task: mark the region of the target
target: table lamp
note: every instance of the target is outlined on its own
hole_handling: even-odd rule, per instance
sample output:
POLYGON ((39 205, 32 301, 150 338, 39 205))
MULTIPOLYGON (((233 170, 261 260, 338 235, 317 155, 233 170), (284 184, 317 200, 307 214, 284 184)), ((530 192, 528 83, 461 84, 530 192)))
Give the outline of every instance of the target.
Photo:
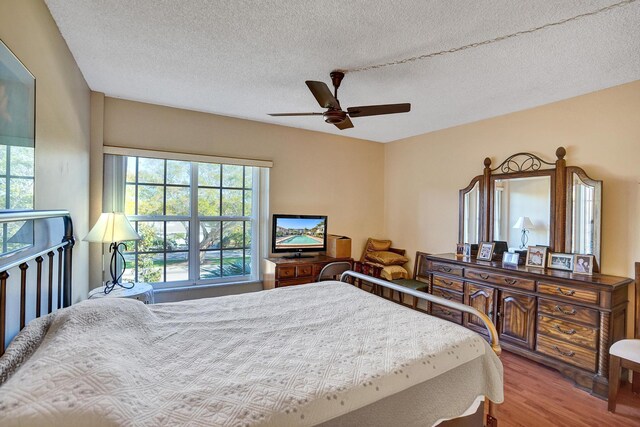
POLYGON ((527 247, 528 237, 529 230, 534 229, 534 225, 528 216, 519 217, 516 223, 513 227, 515 229, 522 229, 521 240, 521 244, 520 249, 524 249, 527 247))
POLYGON ((83 240, 88 242, 105 243, 110 243, 109 252, 113 254, 111 256, 110 267, 111 281, 107 281, 105 284, 104 294, 108 294, 117 286, 127 289, 131 289, 134 285, 126 286, 120 282, 126 268, 126 262, 121 251, 121 245, 126 251, 127 247, 122 241, 140 240, 140 237, 123 213, 112 212, 110 213, 102 213, 98 220, 94 226, 83 240), (118 275, 117 262, 118 257, 122 260, 123 269, 118 275))

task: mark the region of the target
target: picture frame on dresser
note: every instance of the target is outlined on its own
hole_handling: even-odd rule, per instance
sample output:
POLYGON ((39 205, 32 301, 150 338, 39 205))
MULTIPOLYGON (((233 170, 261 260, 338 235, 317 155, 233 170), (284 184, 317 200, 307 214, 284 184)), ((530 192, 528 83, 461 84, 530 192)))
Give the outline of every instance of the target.
MULTIPOLYGON (((551 252, 548 256, 547 267, 553 269, 569 271, 574 271, 574 254, 558 253, 551 252)), ((589 264, 592 265, 592 263, 589 264)))
POLYGON ((493 242, 481 242, 479 246, 477 257, 478 260, 489 261, 491 261, 495 247, 495 243, 493 242))
POLYGON ((517 267, 519 262, 519 254, 514 252, 505 252, 503 253, 502 264, 504 266, 508 266, 517 267))
POLYGON ((592 275, 594 266, 594 259, 595 259, 593 255, 579 255, 577 254, 574 256, 573 273, 578 274, 592 275))
POLYGON ((545 268, 545 262, 547 255, 548 247, 544 246, 529 246, 527 250, 527 254, 525 264, 526 267, 545 268))

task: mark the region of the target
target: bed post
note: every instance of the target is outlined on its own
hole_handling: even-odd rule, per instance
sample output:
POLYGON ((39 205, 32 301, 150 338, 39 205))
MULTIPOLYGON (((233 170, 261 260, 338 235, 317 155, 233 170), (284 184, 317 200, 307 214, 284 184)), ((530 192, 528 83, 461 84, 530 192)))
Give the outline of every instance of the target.
POLYGON ((63 262, 64 266, 63 285, 63 307, 69 307, 72 303, 72 253, 75 242, 73 234, 73 225, 70 216, 65 216, 64 219, 65 233, 63 242, 69 242, 64 248, 64 258, 63 262))

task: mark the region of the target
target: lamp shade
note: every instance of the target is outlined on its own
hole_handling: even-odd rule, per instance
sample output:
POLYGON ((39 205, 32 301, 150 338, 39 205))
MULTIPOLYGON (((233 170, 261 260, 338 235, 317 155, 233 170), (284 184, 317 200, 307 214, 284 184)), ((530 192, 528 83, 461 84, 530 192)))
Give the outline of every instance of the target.
POLYGON ((112 213, 102 213, 98 220, 94 226, 83 240, 90 242, 109 243, 136 240, 140 240, 140 237, 123 213, 110 212, 112 213))
POLYGON ((529 217, 523 216, 525 217, 519 217, 516 223, 513 227, 515 229, 532 229, 534 228, 534 224, 532 222, 529 217))

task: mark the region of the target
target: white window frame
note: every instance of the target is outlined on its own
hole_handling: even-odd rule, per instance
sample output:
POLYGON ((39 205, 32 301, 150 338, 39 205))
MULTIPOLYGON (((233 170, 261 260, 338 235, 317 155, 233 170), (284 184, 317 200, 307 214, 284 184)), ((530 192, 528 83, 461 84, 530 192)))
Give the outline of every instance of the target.
MULTIPOLYGON (((152 151, 104 146, 104 154, 128 157, 141 157, 191 162, 190 198, 191 202, 190 216, 169 216, 165 215, 155 216, 142 215, 130 216, 130 221, 189 221, 189 243, 188 280, 152 283, 155 289, 165 289, 195 286, 226 285, 244 283, 255 283, 262 278, 260 259, 268 255, 268 219, 269 169, 273 163, 269 161, 232 158, 152 151), (247 275, 204 279, 199 279, 199 229, 201 221, 235 221, 251 221, 251 273, 247 275), (197 209, 198 181, 198 163, 207 163, 233 165, 252 166, 252 216, 200 216, 197 209)), ((103 206, 108 210, 124 211, 124 181, 118 184, 115 179, 106 177, 124 176, 124 172, 114 161, 110 168, 105 161, 105 174, 103 198, 103 206)), ((222 257, 222 247, 220 251, 222 257)))

